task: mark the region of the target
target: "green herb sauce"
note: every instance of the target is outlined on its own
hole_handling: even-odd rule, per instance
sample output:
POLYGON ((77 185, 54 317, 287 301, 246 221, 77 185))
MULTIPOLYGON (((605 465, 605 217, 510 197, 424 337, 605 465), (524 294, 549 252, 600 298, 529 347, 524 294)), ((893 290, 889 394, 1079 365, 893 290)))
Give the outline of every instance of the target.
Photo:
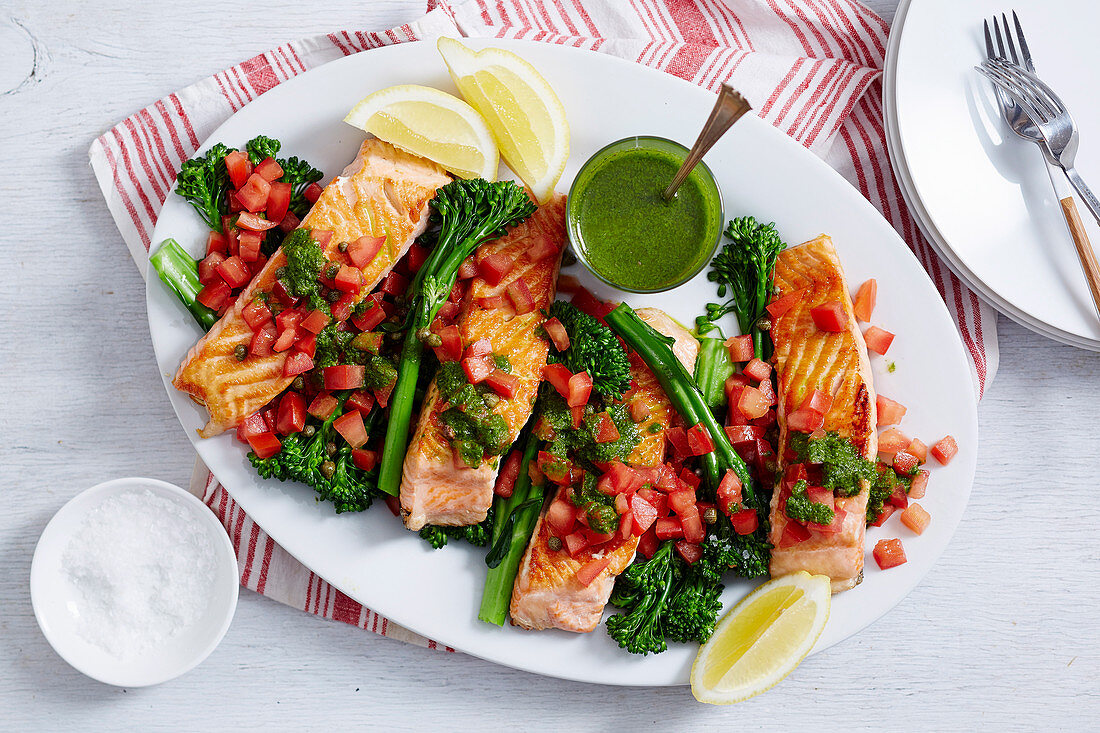
POLYGON ((810 522, 822 525, 832 524, 836 511, 824 504, 810 501, 806 492, 808 485, 805 480, 799 480, 792 488, 790 497, 786 501, 785 512, 788 517, 805 522, 810 522))
POLYGON ((486 386, 469 384, 459 362, 446 362, 440 366, 436 376, 436 384, 442 398, 451 406, 440 414, 440 420, 450 433, 448 438, 461 460, 472 468, 478 467, 484 456, 497 456, 503 454, 511 443, 509 426, 502 416, 492 411, 484 397, 490 390, 486 386))
POLYGON ((835 432, 830 432, 820 438, 811 441, 808 435, 803 433, 793 433, 790 442, 790 447, 797 455, 799 460, 822 465, 822 486, 833 490, 838 495, 843 497, 852 496, 860 492, 860 480, 873 481, 877 474, 875 464, 859 455, 852 444, 835 432))

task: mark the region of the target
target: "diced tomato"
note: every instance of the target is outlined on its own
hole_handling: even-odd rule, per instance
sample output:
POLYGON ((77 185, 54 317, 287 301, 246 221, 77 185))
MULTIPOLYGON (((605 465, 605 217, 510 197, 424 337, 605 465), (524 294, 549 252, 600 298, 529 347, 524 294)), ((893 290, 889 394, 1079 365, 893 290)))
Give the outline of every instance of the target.
POLYGON ((560 499, 555 499, 547 510, 546 521, 554 532, 560 536, 569 532, 572 528, 574 524, 577 512, 576 508, 573 504, 566 500, 560 499))
POLYGON ((663 541, 668 539, 681 538, 685 535, 679 519, 673 518, 658 518, 654 525, 655 532, 657 539, 663 541))
POLYGON ((283 375, 291 377, 307 372, 313 368, 314 364, 310 354, 305 353, 301 351, 295 351, 288 355, 284 363, 283 371, 283 375))
POLYGON ((437 319, 442 323, 448 323, 454 320, 461 308, 460 304, 454 301, 447 301, 440 308, 437 314, 437 319))
MULTIPOLYGON (((637 536, 634 532, 634 525, 633 516, 628 507, 620 514, 618 535, 625 541, 629 539, 633 536, 637 536)), ((626 503, 626 497, 622 496, 623 503, 626 503)))
POLYGON ((278 222, 269 220, 253 213, 247 212, 243 212, 238 215, 236 226, 240 229, 256 232, 264 232, 277 226, 278 222))
POLYGON ((478 274, 478 267, 475 255, 471 255, 464 260, 457 272, 457 280, 467 280, 474 277, 478 274))
POLYGON ((320 310, 312 310, 302 320, 300 324, 303 329, 315 334, 319 333, 327 326, 331 319, 329 315, 320 310))
POLYGON ((495 367, 488 357, 478 356, 472 357, 464 357, 461 363, 463 370, 468 380, 472 384, 478 384, 486 380, 491 373, 495 371, 495 367))
POLYGON ((908 496, 903 485, 899 483, 895 485, 894 489, 886 501, 895 506, 904 509, 909 505, 908 496))
POLYGON ((901 450, 894 454, 892 463, 893 467, 897 473, 908 476, 919 466, 919 462, 917 458, 905 450, 901 450))
POLYGON ((252 165, 246 152, 235 150, 226 155, 224 160, 233 188, 239 188, 245 183, 252 171, 252 165))
POLYGON ((281 330, 278 337, 272 347, 276 353, 284 352, 290 349, 297 339, 297 329, 292 327, 281 330))
POLYGON ((466 348, 463 354, 464 358, 469 358, 486 357, 492 355, 492 344, 489 338, 483 337, 469 344, 466 348))
POLYGON ((676 542, 674 548, 677 553, 690 565, 697 561, 702 556, 703 551, 700 545, 687 539, 676 542))
POLYGON ((495 311, 502 311, 511 312, 512 307, 508 299, 501 295, 486 297, 475 299, 478 306, 484 310, 495 311))
POLYGON ((501 397, 507 399, 512 399, 517 395, 520 389, 521 385, 519 378, 514 375, 504 372, 499 369, 495 369, 485 378, 484 383, 490 387, 497 394, 501 397))
POLYGON ((199 280, 204 286, 216 282, 223 282, 216 269, 226 258, 221 252, 212 252, 197 264, 199 280))
POLYGON ((582 286, 578 285, 570 302, 580 310, 602 321, 602 319, 606 312, 604 302, 594 296, 592 293, 582 286))
POLYGON ((302 311, 295 309, 287 309, 280 312, 275 318, 277 329, 281 332, 288 329, 296 328, 301 321, 303 316, 302 311))
POLYGON ((415 274, 423 265, 431 252, 427 248, 417 244, 412 244, 409 249, 405 259, 409 272, 415 274))
POLYGON ((237 197, 241 204, 248 212, 256 213, 265 210, 270 189, 270 183, 257 173, 253 172, 237 192, 237 197))
POLYGON ((595 420, 594 430, 593 430, 595 442, 600 443, 607 443, 617 441, 620 437, 619 430, 612 420, 609 414, 605 411, 598 414, 595 420))
POLYGON ((339 270, 334 281, 335 288, 343 292, 350 293, 358 293, 361 289, 363 285, 363 276, 361 271, 353 266, 342 265, 339 270))
POLYGON ((777 319, 780 317, 796 304, 804 297, 806 290, 802 289, 789 294, 773 301, 766 306, 766 310, 773 319, 777 319))
POLYGON ((206 250, 207 256, 216 253, 223 255, 228 254, 228 243, 224 233, 212 231, 208 235, 206 245, 206 250))
POLYGON ((621 462, 616 460, 607 465, 607 470, 600 479, 599 488, 603 493, 610 495, 623 495, 640 489, 642 485, 641 477, 634 469, 621 462))
POLYGON ((240 231, 238 237, 238 255, 243 262, 252 263, 257 263, 261 258, 261 250, 262 234, 251 231, 240 231))
MULTIPOLYGON (((300 220, 293 212, 288 211, 279 223, 280 230, 286 233, 293 231, 300 227, 300 220)), ((269 195, 269 202, 270 200, 270 193, 269 195)))
MULTIPOLYGON (((639 494, 636 493, 628 499, 633 519, 632 533, 637 537, 647 531, 653 524, 657 520, 658 512, 656 507, 639 494)), ((627 496, 624 493, 620 496, 627 496)))
POLYGON ((809 539, 812 535, 808 529, 796 521, 787 521, 778 543, 778 547, 782 549, 799 544, 809 539))
POLYGON ((759 526, 759 519, 756 511, 750 508, 748 508, 730 516, 731 525, 737 534, 742 535, 747 535, 756 531, 759 526))
POLYGON ((597 579, 600 575, 608 566, 610 562, 609 557, 591 560, 576 571, 576 578, 583 586, 587 586, 597 579))
MULTIPOLYGON (((385 310, 379 299, 372 295, 367 300, 368 304, 360 314, 355 316, 351 319, 355 327, 365 332, 369 332, 378 326, 386 319, 387 315, 385 310)), ((461 350, 461 342, 458 349, 461 350)))
POLYGON ((346 321, 350 318, 352 309, 354 305, 355 296, 351 294, 344 294, 337 302, 332 304, 330 308, 332 314, 332 318, 339 323, 346 321))
POLYGON ((905 406, 898 402, 879 394, 876 398, 877 426, 895 425, 901 422, 907 411, 905 406))
POLYGON ((743 335, 728 338, 725 342, 725 345, 729 351, 731 360, 736 363, 747 362, 753 359, 755 353, 752 336, 750 335, 743 335))
POLYGON ((909 493, 909 497, 913 499, 919 499, 925 496, 927 485, 929 478, 929 471, 922 469, 913 476, 910 487, 909 493))
POLYGON ((839 507, 835 507, 833 520, 828 525, 823 525, 811 523, 807 526, 815 532, 822 535, 833 535, 838 534, 843 530, 843 526, 846 520, 847 512, 839 507))
POLYGON ((856 318, 864 322, 870 322, 873 310, 876 304, 877 294, 877 281, 873 278, 864 282, 859 288, 855 297, 853 308, 856 318))
POLYGON ((244 442, 249 438, 270 431, 261 413, 257 412, 240 422, 236 429, 236 436, 239 441, 244 442))
POLYGON ((564 537, 563 541, 567 551, 571 556, 575 556, 585 549, 589 545, 589 541, 586 532, 580 530, 564 537))
POLYGON ((864 338, 869 351, 882 355, 886 354, 895 336, 890 332, 873 325, 864 334, 864 338))
POLYGON ((533 311, 537 309, 537 305, 534 297, 526 281, 520 278, 508 284, 505 292, 508 298, 512 303, 517 315, 522 315, 533 311))
POLYGON ((770 406, 771 402, 759 389, 749 386, 743 388, 737 404, 737 409, 745 418, 750 419, 762 417, 767 411, 770 406))
POLYGON ((694 489, 685 489, 672 492, 669 495, 669 508, 678 515, 689 515, 697 512, 696 501, 696 497, 694 489))
POLYGON ((570 376, 568 383, 567 392, 565 396, 567 404, 572 408, 584 406, 587 403, 593 387, 593 381, 587 372, 581 372, 570 376))
POLYGON ((345 413, 333 421, 332 426, 348 443, 353 448, 359 448, 367 442, 368 436, 363 420, 362 414, 357 409, 345 413))
POLYGON ((547 364, 543 369, 543 376, 556 390, 563 398, 567 398, 569 394, 569 380, 573 376, 567 367, 561 364, 547 364))
POLYGON ((227 206, 229 214, 234 214, 243 211, 243 207, 238 198, 235 190, 227 190, 226 195, 227 206))
POLYGON ((356 467, 365 472, 369 472, 373 470, 378 463, 379 455, 377 451, 356 448, 351 451, 351 455, 353 463, 356 467))
POLYGON ((693 491, 699 487, 701 480, 691 469, 684 467, 679 474, 679 479, 681 484, 693 490, 693 491))
POLYGON ((835 499, 833 491, 827 488, 816 486, 809 486, 806 490, 806 496, 809 501, 816 503, 822 504, 831 509, 835 509, 835 499))
POLYGON ((365 268, 371 264, 386 241, 386 237, 376 237, 367 235, 361 237, 355 241, 349 244, 346 254, 351 262, 356 267, 360 269, 365 268))
POLYGON ((904 564, 907 560, 901 541, 898 539, 882 539, 877 542, 873 550, 873 555, 876 562, 880 568, 884 570, 904 564))
POLYGON ((287 215, 292 195, 292 184, 287 182, 271 182, 266 208, 266 216, 272 226, 279 226, 287 215))
POLYGON ((267 323, 272 320, 272 314, 266 303, 260 299, 253 299, 241 311, 242 318, 247 322, 251 330, 255 331, 267 323))
POLYGON ((369 391, 361 389, 352 393, 345 402, 345 408, 352 409, 358 410, 365 418, 370 413, 375 403, 375 396, 369 391))
POLYGON ((923 442, 918 439, 914 438, 906 448, 905 450, 916 457, 919 463, 922 464, 927 462, 928 448, 923 442))
POLYGON ((363 387, 365 380, 365 367, 361 365, 337 365, 323 368, 323 374, 325 389, 330 390, 357 389, 363 387))
POLYGON ((771 371, 771 365, 759 359, 754 357, 746 365, 742 371, 746 375, 755 381, 760 382, 769 378, 771 371))
POLYGON ((568 334, 562 323, 556 317, 547 319, 543 324, 543 328, 545 329, 555 348, 560 352, 564 351, 569 348, 570 342, 568 334))
POLYGON ((312 204, 316 202, 320 197, 321 193, 323 192, 323 188, 315 182, 308 185, 303 192, 303 197, 312 204))
POLYGON ((655 531, 652 527, 641 535, 638 544, 638 552, 647 559, 651 558, 660 546, 660 542, 656 536, 655 531))
POLYGON ((537 262, 552 255, 556 256, 559 249, 559 244, 549 237, 545 236, 541 236, 528 246, 527 250, 528 258, 533 262, 537 262))
POLYGON ((822 390, 815 389, 805 396, 799 410, 810 410, 824 416, 832 406, 833 397, 822 390))
POLYGON ((685 430, 681 427, 677 426, 672 428, 666 429, 665 435, 672 447, 677 460, 682 461, 691 456, 691 450, 687 439, 685 430))
POLYGON ((273 347, 278 335, 274 325, 269 322, 254 333, 250 343, 249 350, 250 355, 259 357, 268 356, 273 353, 273 347))
POLYGON ((262 177, 269 182, 274 182, 283 176, 284 172, 282 167, 274 158, 268 157, 262 161, 255 167, 254 172, 262 177))
POLYGON ((522 462, 522 453, 518 450, 513 450, 508 455, 503 462, 494 487, 494 494, 506 498, 511 497, 514 491, 514 487, 519 474, 522 462))
POLYGON ((255 436, 248 437, 247 441, 258 458, 263 459, 269 458, 278 453, 281 449, 281 443, 278 437, 272 432, 266 432, 255 436))
POLYGON ((831 302, 811 309, 810 313, 816 327, 820 330, 828 332, 843 332, 848 327, 848 316, 841 303, 831 302))
POLYGON ((305 400, 299 392, 288 391, 279 402, 276 424, 276 429, 278 433, 285 435, 299 432, 304 428, 306 411, 305 400))
POLYGON ((391 271, 384 280, 380 289, 383 293, 395 296, 401 296, 405 294, 409 287, 409 280, 399 273, 395 271, 391 271))
POLYGON ((921 535, 930 522, 930 514, 922 507, 918 504, 910 504, 900 515, 901 522, 917 535, 921 535))
POLYGON ((760 381, 756 388, 763 395, 770 405, 774 405, 776 402, 776 394, 772 383, 770 379, 760 381))
POLYGON ((651 409, 641 397, 636 397, 631 401, 629 409, 631 418, 635 423, 640 423, 650 417, 651 413, 651 409))
POLYGON ((442 345, 436 348, 437 357, 443 362, 450 361, 456 361, 460 359, 462 354, 462 340, 459 328, 455 325, 451 325, 438 332, 442 340, 442 345))
POLYGON ((700 423, 687 430, 686 434, 689 450, 693 456, 702 456, 713 452, 715 448, 713 440, 709 432, 704 424, 700 423))
POLYGON ((956 441, 951 435, 947 435, 931 447, 931 455, 942 465, 947 465, 958 452, 958 447, 956 441))
POLYGON ((333 413, 338 408, 339 402, 337 398, 326 392, 322 392, 315 397, 308 407, 307 412, 314 417, 321 420, 327 420, 333 413))
POLYGON ((245 262, 239 256, 231 256, 219 264, 216 268, 218 273, 229 286, 234 289, 241 287, 248 283, 251 278, 251 273, 245 262))
POLYGON ((879 433, 879 441, 878 450, 880 454, 892 455, 905 449, 911 441, 909 437, 896 428, 890 428, 879 433))
POLYGON ((746 443, 754 443, 757 439, 762 438, 765 432, 765 428, 753 425, 739 425, 735 426, 728 426, 724 429, 731 444, 735 446, 746 443))
POLYGON ((869 526, 874 526, 878 527, 883 525, 887 519, 897 511, 897 507, 888 503, 883 506, 882 510, 878 516, 869 526))
MULTIPOLYGON (((603 544, 615 538, 616 533, 599 533, 590 528, 584 531, 588 542, 589 546, 595 546, 603 544)), ((582 512, 582 515, 587 522, 587 514, 582 512)))
POLYGON ((704 539, 706 535, 705 525, 697 508, 693 507, 694 511, 681 516, 680 519, 683 530, 684 539, 689 542, 696 543, 701 543, 704 539))
POLYGON ((306 332, 303 334, 299 328, 299 337, 294 346, 294 351, 304 353, 311 358, 315 356, 316 352, 316 347, 317 335, 306 332))
POLYGON ((515 260, 507 254, 502 252, 497 252, 480 259, 477 263, 478 271, 481 278, 490 286, 497 286, 501 281, 515 266, 515 260))

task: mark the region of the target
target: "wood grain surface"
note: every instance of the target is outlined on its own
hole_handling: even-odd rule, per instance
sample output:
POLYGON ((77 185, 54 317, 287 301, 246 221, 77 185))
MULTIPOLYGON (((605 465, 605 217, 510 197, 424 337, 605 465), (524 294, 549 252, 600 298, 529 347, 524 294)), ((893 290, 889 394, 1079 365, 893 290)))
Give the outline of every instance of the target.
MULTIPOLYGON (((153 689, 127 690, 100 685, 68 667, 47 645, 32 615, 27 581, 34 544, 47 521, 66 500, 91 484, 118 476, 143 475, 186 484, 194 454, 163 395, 147 333, 143 284, 106 210, 87 163, 86 151, 93 137, 157 97, 285 40, 339 28, 375 29, 400 24, 423 12, 420 0, 279 4, 201 0, 142 1, 2 0, 0 9, 0 232, 0 380, 6 391, 0 412, 0 467, 5 497, 0 523, 0 730, 183 730, 364 728, 390 730, 815 730, 1088 730, 1100 721, 1100 503, 1096 477, 1100 472, 1100 355, 1058 345, 1001 319, 1001 370, 981 405, 978 476, 969 507, 951 544, 932 572, 899 606, 858 636, 808 660, 774 691, 730 709, 697 705, 686 688, 626 689, 569 683, 513 671, 464 655, 425 650, 304 614, 245 591, 226 639, 204 664, 183 677, 153 689)), ((871 6, 890 18, 893 0, 879 0, 871 6)))

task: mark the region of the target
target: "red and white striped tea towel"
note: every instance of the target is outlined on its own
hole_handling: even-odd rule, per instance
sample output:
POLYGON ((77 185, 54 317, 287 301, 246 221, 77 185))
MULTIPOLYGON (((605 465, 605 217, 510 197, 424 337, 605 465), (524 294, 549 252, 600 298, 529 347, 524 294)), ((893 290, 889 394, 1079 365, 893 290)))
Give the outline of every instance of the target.
MULTIPOLYGON (((144 273, 153 225, 180 166, 218 125, 249 101, 287 79, 333 59, 385 45, 452 34, 537 40, 606 52, 657 68, 713 90, 726 79, 752 102, 757 114, 806 146, 840 172, 879 209, 916 253, 952 312, 970 357, 977 395, 981 395, 998 366, 995 315, 938 260, 907 211, 887 159, 880 84, 888 27, 884 21, 854 0, 468 0, 460 4, 429 0, 427 15, 417 21, 383 32, 343 31, 292 42, 255 57, 160 100, 117 125, 95 141, 90 150, 91 163, 112 214, 139 267, 144 273)), ((243 512, 200 462, 192 487, 220 517, 238 550, 242 586, 313 613, 426 646, 437 645, 393 624, 340 593, 285 552, 243 512)))

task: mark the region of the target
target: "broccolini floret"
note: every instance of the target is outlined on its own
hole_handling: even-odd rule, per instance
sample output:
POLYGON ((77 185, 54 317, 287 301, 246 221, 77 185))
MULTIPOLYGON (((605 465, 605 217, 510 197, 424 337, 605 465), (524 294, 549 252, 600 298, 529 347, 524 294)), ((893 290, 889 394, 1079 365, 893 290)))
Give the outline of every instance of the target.
POLYGON ((439 549, 447 545, 450 539, 463 540, 472 545, 479 547, 484 547, 488 544, 492 530, 494 513, 490 506, 485 520, 477 524, 466 526, 425 525, 419 532, 419 536, 426 541, 435 549, 439 549))
POLYGON ((229 186, 228 172, 224 163, 224 157, 231 151, 223 144, 217 143, 204 155, 190 159, 183 164, 176 180, 176 193, 186 199, 195 209, 212 230, 221 231, 221 216, 229 211, 226 195, 229 186))
POLYGON ((556 318, 561 322, 569 336, 570 346, 560 354, 555 348, 551 348, 550 360, 564 364, 572 373, 587 372, 593 381, 593 389, 609 399, 621 399, 623 393, 630 388, 632 378, 627 354, 612 330, 595 318, 566 301, 556 301, 550 307, 548 316, 556 318))

